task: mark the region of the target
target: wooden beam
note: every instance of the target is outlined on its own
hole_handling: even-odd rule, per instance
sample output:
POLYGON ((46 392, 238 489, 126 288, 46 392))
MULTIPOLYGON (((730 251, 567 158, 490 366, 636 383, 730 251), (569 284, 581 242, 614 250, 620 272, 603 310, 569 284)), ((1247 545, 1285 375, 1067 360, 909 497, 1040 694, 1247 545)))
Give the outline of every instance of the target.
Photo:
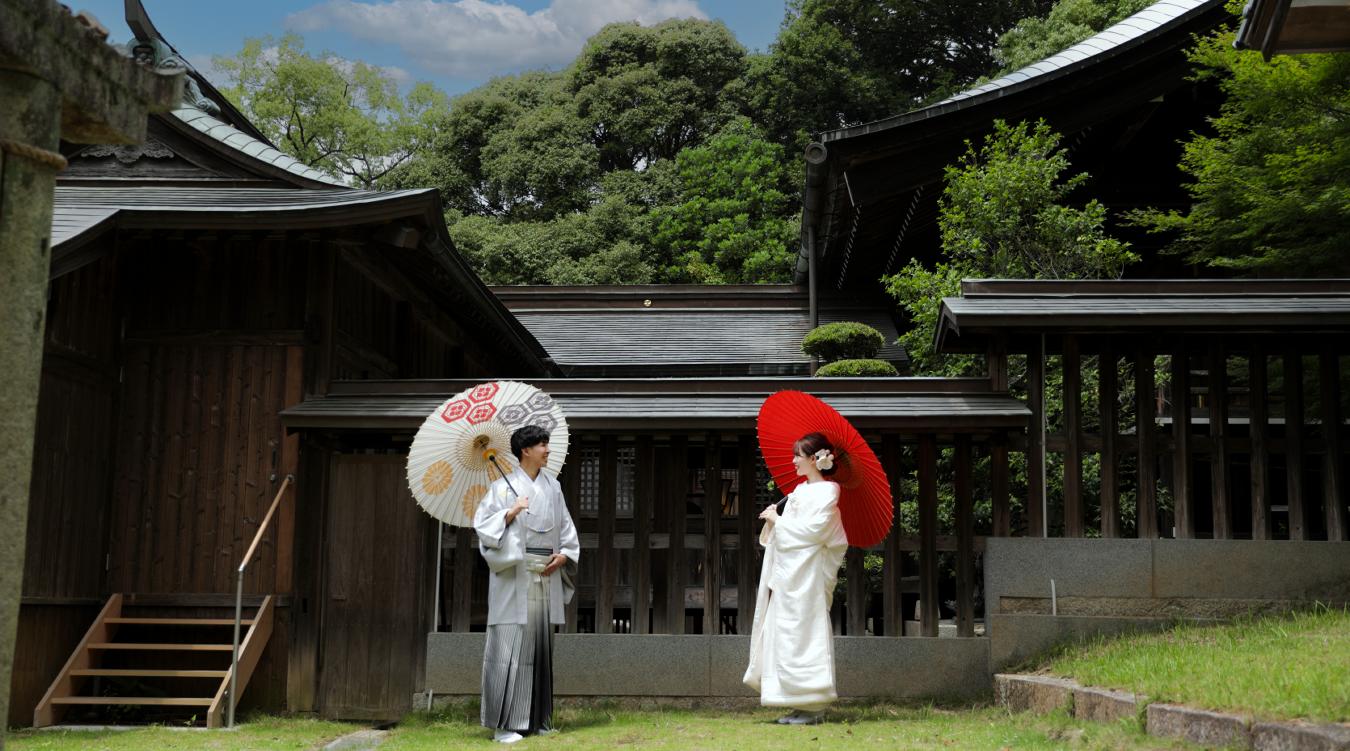
POLYGON ((971 481, 972 450, 969 436, 960 435, 955 438, 955 473, 954 484, 955 506, 955 520, 958 542, 956 573, 957 625, 957 635, 963 637, 974 637, 974 600, 973 499, 971 481))
POLYGON ((1141 348, 1135 355, 1135 386, 1137 451, 1136 528, 1137 536, 1142 539, 1153 539, 1158 537, 1156 494, 1155 451, 1156 432, 1155 419, 1156 413, 1153 352, 1141 348))
POLYGON ((1100 483, 1099 500, 1101 537, 1114 538, 1120 536, 1118 504, 1119 491, 1117 474, 1119 433, 1117 415, 1118 385, 1117 356, 1111 345, 1105 344, 1098 358, 1100 431, 1102 438, 1102 445, 1100 453, 1100 483))
POLYGON ((739 565, 737 576, 737 631, 741 634, 749 634, 752 628, 758 587, 756 562, 759 556, 755 534, 755 526, 759 509, 757 503, 757 448, 754 437, 750 435, 741 435, 738 440, 738 478, 737 531, 739 547, 737 558, 739 565))
POLYGON ((1027 405, 1031 412, 1029 426, 1026 458, 1028 495, 1026 501, 1027 537, 1043 537, 1046 533, 1045 498, 1046 500, 1044 427, 1045 415, 1045 350, 1043 338, 1038 338, 1027 356, 1027 386, 1028 392, 1027 405))
POLYGON ((720 574, 721 546, 720 526, 722 511, 721 440, 719 434, 709 434, 706 439, 705 450, 704 501, 703 505, 705 544, 703 558, 704 611, 703 616, 703 633, 715 635, 720 633, 721 578, 720 574))
POLYGON ((1063 483, 1065 536, 1081 538, 1084 534, 1084 514, 1081 484, 1082 463, 1081 450, 1081 403, 1082 399, 1080 351, 1078 337, 1068 334, 1064 339, 1061 360, 1063 376, 1063 408, 1064 430, 1069 444, 1064 454, 1063 483))
POLYGON ((1304 419, 1303 392, 1302 384, 1303 372, 1302 356, 1294 351, 1284 355, 1284 397, 1286 480, 1289 536, 1290 540, 1303 540, 1307 538, 1302 487, 1304 419))
POLYGON ((920 628, 922 636, 938 637, 939 606, 937 532, 937 447, 935 437, 929 433, 919 437, 919 512, 921 547, 920 556, 920 591, 921 605, 920 628))
POLYGON ((1227 402, 1227 361, 1222 339, 1216 336, 1210 341, 1208 373, 1209 429, 1211 441, 1210 462, 1211 487, 1212 531, 1213 539, 1229 539, 1233 537, 1230 495, 1227 479, 1228 453, 1226 440, 1228 415, 1227 402))
POLYGON ((614 618, 614 597, 617 571, 616 552, 613 544, 617 498, 617 442, 615 436, 603 436, 599 457, 600 465, 598 511, 599 563, 598 592, 595 607, 595 634, 613 634, 614 618))
POLYGON ((1172 356, 1171 368, 1172 380, 1173 488, 1174 537, 1184 539, 1195 538, 1190 487, 1190 424, 1189 361, 1188 352, 1183 341, 1178 345, 1172 356))
POLYGON ((1249 426, 1252 539, 1257 540, 1271 539, 1272 535, 1270 513, 1268 429, 1268 372, 1266 349, 1258 343, 1253 347, 1249 360, 1250 421, 1249 426))
POLYGON ((901 444, 898 436, 888 433, 883 436, 882 453, 883 465, 890 483, 894 520, 884 543, 884 553, 882 587, 882 608, 885 636, 903 636, 903 619, 900 583, 904 573, 903 556, 898 542, 902 533, 900 519, 900 502, 902 486, 901 444))
POLYGON ((632 571, 630 579, 633 590, 631 621, 633 634, 649 634, 650 629, 651 557, 649 541, 655 492, 653 438, 649 435, 642 435, 637 438, 635 458, 635 484, 633 506, 634 547, 631 555, 632 571))
POLYGON ((1335 350, 1329 349, 1320 355, 1321 396, 1323 442, 1326 447, 1323 457, 1323 473, 1324 501, 1328 540, 1336 543, 1346 540, 1345 515, 1345 471, 1342 451, 1341 428, 1339 357, 1335 350))

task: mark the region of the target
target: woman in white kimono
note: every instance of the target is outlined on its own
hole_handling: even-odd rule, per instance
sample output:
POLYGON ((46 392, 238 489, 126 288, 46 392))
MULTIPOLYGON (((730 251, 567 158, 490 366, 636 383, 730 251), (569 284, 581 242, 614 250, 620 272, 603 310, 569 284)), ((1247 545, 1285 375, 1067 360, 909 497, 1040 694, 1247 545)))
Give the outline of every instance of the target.
POLYGON ((571 599, 576 564, 579 559, 579 539, 557 480, 542 469, 548 458, 548 433, 537 426, 524 426, 511 435, 511 449, 520 464, 507 478, 495 481, 476 509, 474 521, 481 553, 490 567, 488 621, 482 678, 481 724, 494 730, 494 740, 508 744, 521 740, 525 734, 550 732, 552 705, 552 627, 565 622, 564 604, 571 599))
POLYGON ((759 540, 765 549, 753 627, 749 663, 743 682, 761 693, 761 705, 794 709, 777 722, 781 724, 814 724, 820 722, 825 707, 836 700, 832 631, 829 612, 841 562, 848 546, 837 505, 841 488, 825 477, 834 473, 833 448, 823 434, 811 433, 798 440, 794 447, 796 474, 807 478, 781 503, 768 507, 759 517, 767 522, 759 540))

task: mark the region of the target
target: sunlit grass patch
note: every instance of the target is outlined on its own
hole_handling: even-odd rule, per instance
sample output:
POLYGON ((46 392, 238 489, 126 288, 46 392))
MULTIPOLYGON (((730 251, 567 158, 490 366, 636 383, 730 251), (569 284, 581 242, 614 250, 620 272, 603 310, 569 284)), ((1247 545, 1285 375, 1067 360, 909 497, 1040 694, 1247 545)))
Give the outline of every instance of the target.
POLYGON ((1321 608, 1314 611, 1293 613, 1286 616, 1243 619, 1231 624, 1202 626, 1182 623, 1164 632, 1098 640, 1069 648, 1047 661, 1044 667, 1053 674, 1071 677, 1086 685, 1126 690, 1146 695, 1150 701, 1174 702, 1209 709, 1244 711, 1266 718, 1302 718, 1326 722, 1350 721, 1350 611, 1321 608))

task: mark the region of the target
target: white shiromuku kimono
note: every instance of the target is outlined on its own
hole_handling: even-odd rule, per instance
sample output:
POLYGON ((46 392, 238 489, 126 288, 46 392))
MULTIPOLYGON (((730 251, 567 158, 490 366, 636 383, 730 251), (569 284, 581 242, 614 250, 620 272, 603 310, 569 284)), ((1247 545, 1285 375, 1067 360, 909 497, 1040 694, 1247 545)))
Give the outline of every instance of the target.
POLYGON ((840 489, 835 482, 802 483, 788 496, 785 509, 776 524, 767 524, 760 538, 765 550, 755 612, 749 663, 743 682, 761 693, 761 705, 816 711, 836 700, 832 631, 829 613, 839 568, 849 546, 837 507, 840 489))
POLYGON ((493 483, 475 511, 474 524, 481 552, 489 567, 488 622, 482 681, 481 721, 486 727, 534 733, 550 727, 552 702, 551 626, 565 622, 564 604, 571 598, 573 588, 564 584, 565 573, 572 582, 580 550, 579 539, 556 478, 541 470, 533 480, 519 467, 508 477, 516 492, 529 498, 529 507, 508 525, 505 515, 517 500, 503 479, 493 483), (553 553, 561 553, 569 559, 563 568, 546 577, 539 573, 553 553))

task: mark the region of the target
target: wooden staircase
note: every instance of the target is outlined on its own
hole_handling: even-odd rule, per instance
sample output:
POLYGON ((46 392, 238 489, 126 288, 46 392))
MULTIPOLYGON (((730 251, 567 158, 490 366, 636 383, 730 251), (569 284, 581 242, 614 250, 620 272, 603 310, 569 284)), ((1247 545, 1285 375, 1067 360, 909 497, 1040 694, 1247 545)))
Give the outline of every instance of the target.
MULTIPOLYGON (((191 717, 205 716, 207 728, 224 726, 231 674, 233 618, 123 617, 123 594, 112 595, 34 711, 34 727, 57 724, 71 707, 83 706, 159 708, 166 711, 191 712, 191 717)), ((268 595, 253 615, 240 621, 246 630, 239 643, 237 690, 242 694, 270 637, 274 615, 274 597, 268 595)))

